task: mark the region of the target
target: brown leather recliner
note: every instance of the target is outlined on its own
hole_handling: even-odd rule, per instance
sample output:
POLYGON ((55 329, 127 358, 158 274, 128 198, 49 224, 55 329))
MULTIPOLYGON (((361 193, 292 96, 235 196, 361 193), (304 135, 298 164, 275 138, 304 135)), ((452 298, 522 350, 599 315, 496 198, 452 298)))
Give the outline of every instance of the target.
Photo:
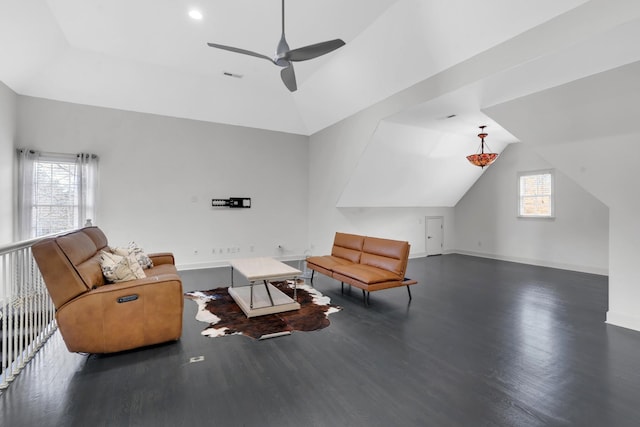
POLYGON ((72 352, 99 353, 111 353, 179 339, 182 331, 183 294, 181 280, 177 273, 172 253, 148 254, 155 266, 144 271, 147 277, 113 284, 106 283, 100 265, 100 251, 107 248, 107 238, 98 227, 87 227, 59 237, 42 239, 32 246, 32 253, 38 265, 55 306, 57 323, 68 350, 72 352))

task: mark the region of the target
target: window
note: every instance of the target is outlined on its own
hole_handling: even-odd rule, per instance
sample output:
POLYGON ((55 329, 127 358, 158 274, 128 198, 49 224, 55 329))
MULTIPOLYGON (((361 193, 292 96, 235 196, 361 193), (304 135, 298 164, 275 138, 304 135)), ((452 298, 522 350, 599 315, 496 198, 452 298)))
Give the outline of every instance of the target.
POLYGON ((518 174, 518 216, 522 217, 541 218, 554 218, 554 173, 550 170, 542 171, 524 172, 518 174))
POLYGON ((18 150, 19 158, 20 189, 19 238, 26 239, 78 228, 84 225, 87 219, 95 219, 94 213, 97 170, 97 156, 89 154, 61 154, 41 153, 31 150, 18 150))
POLYGON ((70 161, 50 159, 52 160, 43 159, 34 162, 34 197, 31 215, 32 230, 30 234, 35 237, 75 228, 78 223, 78 207, 79 199, 78 195, 77 174, 75 159, 70 161))

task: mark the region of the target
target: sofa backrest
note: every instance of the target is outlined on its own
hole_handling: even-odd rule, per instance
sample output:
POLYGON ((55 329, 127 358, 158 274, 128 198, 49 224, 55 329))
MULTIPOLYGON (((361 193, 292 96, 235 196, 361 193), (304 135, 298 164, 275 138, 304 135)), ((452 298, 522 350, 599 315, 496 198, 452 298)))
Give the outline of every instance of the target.
POLYGON ((336 232, 332 249, 331 255, 345 259, 355 263, 360 263, 360 259, 365 237, 363 236, 344 233, 336 232))
POLYGON ((99 252, 107 246, 107 239, 103 232, 97 227, 89 227, 55 238, 47 238, 37 242, 32 247, 32 252, 56 308, 60 307, 67 302, 94 288, 105 284, 99 260, 99 252))
POLYGON ((364 240, 360 264, 369 265, 391 271, 403 278, 406 271, 410 246, 408 242, 370 237, 365 237, 364 240))

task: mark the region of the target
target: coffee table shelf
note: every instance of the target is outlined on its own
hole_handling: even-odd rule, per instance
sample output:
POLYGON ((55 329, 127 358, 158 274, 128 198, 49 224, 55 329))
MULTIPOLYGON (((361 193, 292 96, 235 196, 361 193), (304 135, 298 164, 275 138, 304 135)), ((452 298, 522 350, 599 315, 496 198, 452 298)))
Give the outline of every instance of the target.
POLYGON ((300 305, 296 300, 296 280, 303 272, 272 258, 263 257, 259 258, 235 259, 230 261, 232 269, 231 287, 229 289, 229 293, 243 311, 247 317, 252 317, 299 309, 300 305), (289 297, 268 282, 274 280, 287 280, 294 279, 294 299, 289 297), (249 286, 234 287, 234 270, 236 270, 249 281, 249 286), (264 286, 254 286, 259 280, 263 282, 264 286))

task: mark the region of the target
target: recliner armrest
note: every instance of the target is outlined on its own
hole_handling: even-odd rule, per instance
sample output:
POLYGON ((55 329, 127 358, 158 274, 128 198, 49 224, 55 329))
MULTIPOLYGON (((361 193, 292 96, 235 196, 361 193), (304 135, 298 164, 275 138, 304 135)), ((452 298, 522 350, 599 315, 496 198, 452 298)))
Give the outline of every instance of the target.
POLYGON ((176 274, 162 274, 144 278, 121 282, 115 283, 110 283, 95 289, 89 293, 93 293, 114 292, 130 288, 133 288, 163 282, 176 281, 181 283, 180 277, 176 274))
POLYGON ((148 254, 149 257, 155 265, 170 264, 175 264, 175 260, 173 254, 169 252, 159 252, 161 253, 156 253, 148 254))

